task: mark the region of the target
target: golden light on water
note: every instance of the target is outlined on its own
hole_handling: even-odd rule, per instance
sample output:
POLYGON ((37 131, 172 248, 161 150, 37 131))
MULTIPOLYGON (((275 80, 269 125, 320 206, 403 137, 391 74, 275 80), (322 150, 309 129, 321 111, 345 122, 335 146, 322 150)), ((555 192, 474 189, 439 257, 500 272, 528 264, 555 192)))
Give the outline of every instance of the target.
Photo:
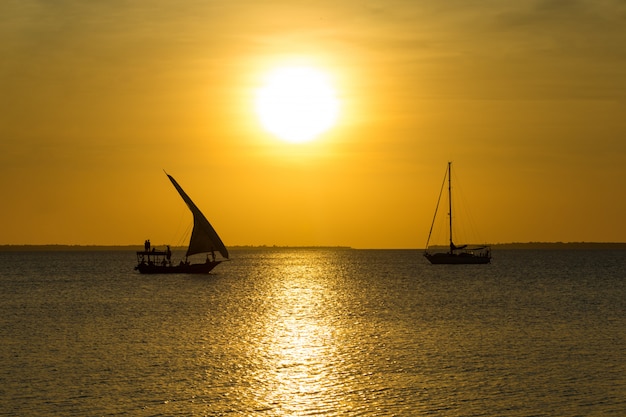
POLYGON ((273 352, 276 368, 273 381, 273 391, 269 394, 272 401, 287 405, 295 409, 302 408, 310 404, 310 395, 318 395, 328 389, 325 384, 328 377, 326 373, 328 366, 324 363, 329 357, 323 344, 319 343, 318 339, 322 338, 326 329, 310 321, 304 321, 296 318, 286 320, 276 328, 275 337, 276 343, 273 352))
POLYGON ((329 313, 333 303, 328 303, 329 292, 314 278, 320 271, 305 264, 295 264, 280 272, 284 279, 273 288, 272 305, 263 324, 265 341, 260 345, 264 351, 256 353, 265 359, 265 373, 256 377, 263 381, 263 390, 258 393, 263 402, 289 413, 301 413, 313 406, 311 399, 315 399, 318 408, 326 401, 335 401, 342 396, 333 391, 333 372, 337 358, 337 353, 333 351, 335 344, 333 338, 336 331, 328 321, 329 313))

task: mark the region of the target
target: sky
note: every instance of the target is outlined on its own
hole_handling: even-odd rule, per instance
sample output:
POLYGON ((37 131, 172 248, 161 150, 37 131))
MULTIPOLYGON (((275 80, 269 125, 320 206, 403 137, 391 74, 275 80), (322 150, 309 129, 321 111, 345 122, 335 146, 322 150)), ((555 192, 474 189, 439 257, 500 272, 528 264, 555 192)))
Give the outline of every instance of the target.
POLYGON ((453 161, 454 179, 467 206, 480 243, 573 241, 626 242, 626 3, 622 0, 490 0, 432 2, 417 0, 353 1, 199 1, 112 0, 105 2, 70 0, 3 0, 0 9, 0 244, 140 245, 148 238, 155 244, 183 244, 192 217, 163 172, 171 174, 208 217, 226 245, 343 245, 358 248, 424 248, 448 160, 453 161), (264 130, 254 111, 254 97, 268 71, 286 65, 306 65, 328 73, 341 104, 336 125, 309 143, 289 144, 264 130))

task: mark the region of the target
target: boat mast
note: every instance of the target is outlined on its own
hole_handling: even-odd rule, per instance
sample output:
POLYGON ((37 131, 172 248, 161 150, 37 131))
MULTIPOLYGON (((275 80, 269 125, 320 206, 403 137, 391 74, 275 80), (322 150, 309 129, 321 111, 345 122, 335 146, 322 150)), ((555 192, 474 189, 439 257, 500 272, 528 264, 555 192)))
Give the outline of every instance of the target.
POLYGON ((452 230, 452 205, 451 182, 451 162, 448 162, 448 189, 449 199, 448 197, 449 203, 449 228, 450 248, 450 252, 452 255, 454 248, 452 230))

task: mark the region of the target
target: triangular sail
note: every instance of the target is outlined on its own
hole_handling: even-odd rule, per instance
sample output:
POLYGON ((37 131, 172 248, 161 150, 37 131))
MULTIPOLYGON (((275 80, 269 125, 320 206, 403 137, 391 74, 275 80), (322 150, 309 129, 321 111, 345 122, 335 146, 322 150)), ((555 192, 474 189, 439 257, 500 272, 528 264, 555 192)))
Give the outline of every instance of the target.
POLYGON ((193 214, 194 224, 188 249, 186 255, 189 256, 194 254, 218 251, 225 259, 229 257, 227 249, 216 232, 207 219, 175 180, 173 177, 166 173, 166 174, 193 214))

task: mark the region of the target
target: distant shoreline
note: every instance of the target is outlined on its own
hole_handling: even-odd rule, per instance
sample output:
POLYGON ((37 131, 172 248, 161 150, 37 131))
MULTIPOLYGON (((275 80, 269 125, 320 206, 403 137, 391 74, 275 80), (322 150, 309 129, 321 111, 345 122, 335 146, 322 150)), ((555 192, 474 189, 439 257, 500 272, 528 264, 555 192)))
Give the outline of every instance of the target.
POLYGON ((503 243, 490 245, 494 249, 500 249, 504 250, 511 249, 555 250, 561 249, 568 250, 584 249, 589 250, 593 249, 602 250, 614 249, 615 250, 626 250, 626 243, 622 242, 534 242, 520 243, 514 242, 516 243, 503 243))
MULTIPOLYGON (((492 250, 626 250, 626 242, 513 242, 511 243, 506 243, 488 244, 492 250)), ((440 249, 446 250, 447 246, 436 247, 440 249)), ((474 246, 485 246, 482 244, 477 244, 474 246)), ((435 247, 431 247, 433 250, 435 247)))
MULTIPOLYGON (((0 252, 21 251, 144 251, 144 245, 75 245, 53 244, 47 245, 0 245, 0 252)), ((237 245, 228 247, 229 250, 243 250, 250 249, 261 250, 284 249, 320 249, 349 250, 353 248, 346 246, 280 246, 276 245, 272 246, 264 245, 255 246, 251 245, 237 245)), ((171 250, 185 250, 187 246, 171 246, 171 250)), ((165 248, 166 245, 155 245, 156 248, 165 248)))
MULTIPOLYGON (((626 242, 515 242, 513 243, 499 243, 490 245, 493 250, 604 250, 626 250, 626 242)), ((0 252, 23 251, 138 251, 143 250, 143 245, 75 245, 50 244, 46 245, 0 245, 0 252)), ((229 250, 264 250, 287 249, 307 249, 312 250, 317 249, 321 250, 325 249, 342 250, 360 250, 347 246, 290 246, 268 245, 236 245, 234 246, 228 246, 229 250)), ((187 247, 179 246, 172 246, 172 250, 183 250, 187 247)), ((403 250, 423 250, 423 248, 406 248, 403 250)))

